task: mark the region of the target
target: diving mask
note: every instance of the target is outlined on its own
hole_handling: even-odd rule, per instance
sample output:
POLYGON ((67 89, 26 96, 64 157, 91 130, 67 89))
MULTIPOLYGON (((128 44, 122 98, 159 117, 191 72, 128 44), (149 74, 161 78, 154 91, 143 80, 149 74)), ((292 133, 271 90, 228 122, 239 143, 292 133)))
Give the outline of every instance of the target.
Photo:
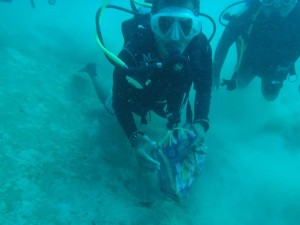
POLYGON ((201 32, 201 24, 199 16, 195 16, 193 12, 187 8, 175 7, 167 7, 169 8, 164 8, 157 13, 151 15, 151 26, 152 30, 159 39, 171 41, 190 40, 201 32))

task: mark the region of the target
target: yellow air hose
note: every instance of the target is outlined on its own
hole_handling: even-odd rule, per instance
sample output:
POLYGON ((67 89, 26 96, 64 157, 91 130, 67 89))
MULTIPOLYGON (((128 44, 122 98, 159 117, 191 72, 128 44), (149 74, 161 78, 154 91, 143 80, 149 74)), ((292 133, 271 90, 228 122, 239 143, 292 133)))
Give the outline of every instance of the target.
MULTIPOLYGON (((98 35, 97 37, 96 35, 96 40, 99 46, 106 56, 114 62, 120 66, 124 68, 128 68, 125 62, 124 62, 120 59, 114 54, 105 48, 99 39, 98 35)), ((101 23, 104 13, 105 10, 109 2, 109 0, 104 0, 103 4, 100 10, 99 21, 99 23, 101 23)))

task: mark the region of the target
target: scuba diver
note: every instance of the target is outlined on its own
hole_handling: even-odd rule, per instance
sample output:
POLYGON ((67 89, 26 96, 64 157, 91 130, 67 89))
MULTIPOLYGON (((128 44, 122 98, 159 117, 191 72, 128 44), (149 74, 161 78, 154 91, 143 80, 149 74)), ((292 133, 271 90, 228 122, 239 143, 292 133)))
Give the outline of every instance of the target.
POLYGON ((166 195, 175 199, 187 196, 192 180, 191 176, 195 174, 203 163, 203 144, 205 133, 209 128, 209 121, 208 117, 211 98, 212 76, 212 52, 208 38, 203 34, 200 18, 200 0, 155 0, 146 2, 152 3, 151 12, 141 15, 137 14, 133 19, 123 22, 122 29, 125 42, 123 48, 117 57, 124 64, 115 66, 113 74, 112 103, 112 109, 107 102, 108 91, 103 91, 104 87, 98 82, 94 82, 97 75, 95 64, 90 63, 82 70, 88 73, 91 77, 100 100, 112 114, 114 114, 132 146, 135 151, 139 166, 140 178, 142 192, 141 202, 147 204, 153 201, 149 195, 151 187, 155 181, 156 175, 159 171, 160 187, 166 195), (170 137, 162 150, 158 143, 140 129, 134 118, 134 114, 140 116, 142 124, 147 124, 147 116, 151 110, 166 120, 166 131, 170 137), (178 137, 184 137, 185 145, 194 151, 181 153, 178 137), (172 159, 178 162, 176 166, 170 168, 166 160, 166 150, 172 159), (194 108, 190 106, 189 96, 192 85, 195 91, 194 108), (186 125, 180 129, 182 112, 186 107, 186 125), (177 173, 176 177, 170 174, 170 170, 177 173))
POLYGON ((226 16, 229 20, 218 44, 215 52, 213 66, 213 87, 225 86, 227 90, 234 90, 237 88, 245 88, 257 75, 261 80, 261 89, 263 97, 269 101, 275 100, 283 86, 283 82, 291 76, 296 75, 295 64, 300 54, 300 3, 296 0, 248 0, 246 3, 246 8, 237 15, 226 16), (234 42, 236 43, 237 55, 237 60, 234 73, 230 79, 223 79, 220 85, 220 75, 222 67, 230 47, 234 42))

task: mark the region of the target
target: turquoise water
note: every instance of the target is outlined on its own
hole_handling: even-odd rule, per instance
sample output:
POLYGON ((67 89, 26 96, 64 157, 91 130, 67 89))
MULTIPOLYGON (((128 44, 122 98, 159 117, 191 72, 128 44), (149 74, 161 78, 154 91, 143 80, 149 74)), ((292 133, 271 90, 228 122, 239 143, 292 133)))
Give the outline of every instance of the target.
MULTIPOLYGON (((207 163, 201 175, 195 182, 190 197, 180 204, 167 200, 160 201, 151 208, 144 208, 139 205, 136 195, 136 165, 134 154, 116 120, 105 112, 98 99, 88 76, 77 71, 90 61, 97 62, 100 75, 106 85, 110 87, 112 67, 103 56, 95 41, 94 17, 100 1, 75 1, 57 0, 56 6, 49 6, 46 1, 38 0, 35 9, 31 8, 29 1, 6 3, 0 3, 0 221, 0 225, 61 225, 65 224, 80 225, 90 224, 95 225, 143 225, 218 225, 222 224, 253 225, 298 225, 300 221, 300 98, 298 90, 299 80, 295 83, 285 82, 281 95, 275 102, 265 102, 260 93, 259 81, 255 80, 246 90, 234 92, 228 92, 222 89, 213 93, 210 117, 211 127, 206 140, 208 146, 207 163)), ((129 15, 109 10, 103 23, 104 37, 111 50, 117 53, 122 45, 120 23, 129 15)), ((203 1, 202 5, 203 11, 213 16, 217 20, 217 16, 229 1, 203 1)), ((235 58, 233 49, 225 64, 223 72, 224 77, 231 75, 235 58)), ((159 127, 162 121, 154 117, 150 128, 158 132, 163 132, 159 127)), ((223 28, 219 27, 217 35, 212 44, 214 49, 223 28)), ((209 34, 210 28, 209 24, 204 24, 204 30, 209 34)), ((114 3, 128 5, 121 1, 111 1, 114 3)))

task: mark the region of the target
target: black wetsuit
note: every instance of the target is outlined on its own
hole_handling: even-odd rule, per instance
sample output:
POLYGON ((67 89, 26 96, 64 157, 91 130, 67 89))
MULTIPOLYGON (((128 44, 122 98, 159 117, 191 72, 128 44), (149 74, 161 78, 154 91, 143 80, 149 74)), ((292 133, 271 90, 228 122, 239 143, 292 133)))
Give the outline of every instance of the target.
POLYGON ((249 8, 239 16, 231 20, 224 31, 216 49, 214 60, 214 65, 215 75, 219 76, 222 67, 230 46, 235 42, 237 43, 238 59, 235 76, 241 88, 245 86, 256 76, 262 77, 262 87, 275 81, 279 83, 279 88, 282 88, 282 82, 286 79, 288 74, 292 72, 294 65, 300 54, 300 6, 299 2, 286 18, 273 17, 267 18, 260 9, 260 4, 249 8))
MULTIPOLYGON (((137 127, 134 120, 133 113, 140 115, 143 119, 149 111, 154 111, 161 116, 168 118, 168 127, 171 128, 177 125, 180 121, 180 117, 184 104, 185 96, 188 95, 193 83, 196 91, 194 106, 194 111, 193 120, 202 124, 206 130, 209 128, 208 117, 211 96, 212 76, 212 59, 210 46, 205 36, 202 33, 193 39, 183 54, 187 60, 187 64, 181 72, 176 72, 173 67, 164 66, 163 68, 140 73, 140 76, 148 76, 151 82, 141 90, 134 87, 126 81, 126 76, 130 76, 129 72, 118 67, 115 68, 113 78, 113 107, 118 120, 129 139, 133 133, 137 132, 137 127)), ((141 30, 133 35, 130 41, 125 44, 119 56, 128 66, 137 68, 143 64, 162 60, 159 55, 153 33, 149 27, 143 26, 141 30)))

